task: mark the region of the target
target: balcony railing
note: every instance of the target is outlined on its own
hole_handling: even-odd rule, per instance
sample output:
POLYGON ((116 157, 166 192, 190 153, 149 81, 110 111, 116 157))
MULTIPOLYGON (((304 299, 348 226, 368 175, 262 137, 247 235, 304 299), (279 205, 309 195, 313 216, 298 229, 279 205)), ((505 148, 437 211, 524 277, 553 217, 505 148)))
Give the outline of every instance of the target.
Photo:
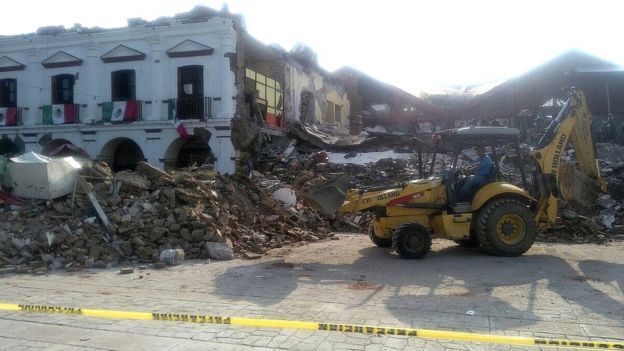
POLYGON ((0 127, 9 126, 18 126, 22 125, 22 116, 24 108, 22 107, 0 107, 0 127))
POLYGON ((71 124, 78 123, 80 120, 79 112, 80 113, 80 104, 56 104, 54 105, 45 105, 41 107, 42 111, 42 120, 43 124, 48 125, 71 124))
POLYGON ((168 106, 168 117, 170 120, 176 118, 183 120, 184 119, 200 119, 200 120, 212 118, 211 108, 212 106, 212 97, 199 97, 197 98, 187 98, 175 99, 175 98, 167 100, 168 106))
POLYGON ((143 101, 139 100, 132 100, 128 101, 106 102, 100 104, 102 121, 106 122, 115 123, 134 122, 132 121, 142 120, 142 113, 143 101))

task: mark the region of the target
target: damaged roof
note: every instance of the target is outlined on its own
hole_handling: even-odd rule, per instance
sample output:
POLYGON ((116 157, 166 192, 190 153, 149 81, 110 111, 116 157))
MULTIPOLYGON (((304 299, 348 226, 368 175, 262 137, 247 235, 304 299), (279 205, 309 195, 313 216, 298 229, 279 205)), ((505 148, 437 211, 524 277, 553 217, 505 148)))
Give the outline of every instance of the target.
MULTIPOLYGON (((553 98, 565 98, 567 93, 565 89, 574 86, 583 90, 592 89, 593 94, 585 94, 594 101, 588 101, 591 110, 595 113, 602 110, 599 102, 607 99, 602 97, 604 93, 604 86, 595 81, 590 81, 589 73, 595 76, 602 75, 602 80, 607 75, 621 74, 624 69, 611 62, 578 50, 569 50, 561 55, 515 78, 510 79, 471 99, 458 107, 444 109, 454 118, 488 118, 515 117, 524 109, 535 109, 543 105, 546 99, 553 98)), ((612 99, 612 104, 617 99, 612 99)))
POLYGON ((219 11, 203 5, 198 5, 189 11, 176 14, 172 17, 169 16, 161 17, 151 21, 145 20, 141 18, 130 18, 127 20, 128 24, 126 27, 115 28, 85 27, 77 23, 72 28, 66 28, 62 25, 58 26, 46 26, 38 28, 36 32, 14 35, 0 35, 0 39, 17 39, 40 36, 53 36, 65 33, 69 33, 88 34, 119 30, 119 29, 142 26, 147 27, 167 26, 173 23, 179 23, 183 24, 190 23, 205 22, 214 17, 227 17, 239 21, 241 20, 240 15, 230 13, 226 5, 219 11))
POLYGON ((397 111, 393 112, 390 116, 365 116, 370 120, 377 119, 381 122, 404 121, 429 121, 433 120, 446 119, 448 116, 446 112, 438 107, 402 89, 373 77, 354 68, 349 66, 344 66, 333 72, 333 75, 347 81, 350 77, 356 77, 359 79, 364 79, 368 81, 380 91, 379 101, 368 101, 372 104, 387 103, 393 106, 397 111))

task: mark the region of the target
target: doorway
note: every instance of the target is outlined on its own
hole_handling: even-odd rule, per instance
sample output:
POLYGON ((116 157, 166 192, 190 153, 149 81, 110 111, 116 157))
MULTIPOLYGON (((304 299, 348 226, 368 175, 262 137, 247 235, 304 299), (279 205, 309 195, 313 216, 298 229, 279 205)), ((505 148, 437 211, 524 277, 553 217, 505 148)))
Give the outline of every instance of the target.
POLYGON ((198 65, 178 67, 178 92, 177 115, 178 119, 203 119, 205 110, 204 105, 203 69, 203 66, 198 65))

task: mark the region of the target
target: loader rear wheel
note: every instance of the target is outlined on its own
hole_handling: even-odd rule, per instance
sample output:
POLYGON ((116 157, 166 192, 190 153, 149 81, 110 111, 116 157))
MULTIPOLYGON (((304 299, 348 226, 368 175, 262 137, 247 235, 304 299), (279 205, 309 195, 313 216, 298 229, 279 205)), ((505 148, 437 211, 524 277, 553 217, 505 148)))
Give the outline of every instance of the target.
POLYGON ((399 226, 394 230, 392 238, 392 247, 402 259, 412 259, 421 258, 430 251, 432 243, 431 236, 427 229, 418 223, 407 223, 399 226))
POLYGON ((484 206, 479 215, 477 221, 476 231, 478 240, 483 250, 489 254, 499 256, 520 256, 530 249, 534 242, 536 235, 536 227, 532 214, 524 203, 514 199, 500 199, 495 200, 484 206))
POLYGON ((369 228, 369 237, 370 239, 376 246, 386 248, 386 247, 390 247, 392 244, 392 239, 390 238, 383 238, 379 237, 375 234, 373 225, 372 222, 369 228))

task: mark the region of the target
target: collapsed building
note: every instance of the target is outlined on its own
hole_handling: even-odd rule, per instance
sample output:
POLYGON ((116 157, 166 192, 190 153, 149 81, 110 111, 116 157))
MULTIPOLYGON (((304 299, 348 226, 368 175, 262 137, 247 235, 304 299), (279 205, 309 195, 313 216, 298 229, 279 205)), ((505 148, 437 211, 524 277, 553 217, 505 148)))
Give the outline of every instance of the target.
MULTIPOLYGON (((551 118, 555 117, 567 99, 567 93, 571 87, 579 88, 586 94, 588 106, 594 118, 594 127, 596 131, 610 119, 621 125, 624 120, 624 69, 613 63, 577 50, 571 50, 517 77, 504 81, 464 87, 451 93, 431 95, 427 100, 446 111, 450 119, 455 120, 455 126, 474 124, 493 124, 517 127, 525 130, 533 127, 542 130, 547 126, 551 118)), ((611 141, 617 139, 612 136, 611 141)), ((599 132, 597 138, 601 139, 599 132)))
POLYGON ((63 145, 72 145, 84 150, 91 158, 106 161, 115 171, 134 168, 142 160, 163 169, 173 169, 194 164, 212 163, 219 173, 232 174, 247 156, 246 152, 254 143, 277 142, 284 137, 286 124, 307 121, 343 126, 346 122, 350 107, 346 93, 337 80, 319 68, 310 49, 302 46, 290 53, 277 47, 264 45, 250 36, 243 27, 240 16, 199 6, 189 12, 155 20, 129 19, 127 27, 114 29, 88 28, 77 25, 70 29, 59 27, 44 27, 31 34, 0 36, 0 154, 11 155, 31 151, 49 154, 63 145))
POLYGON ((342 81, 351 102, 351 114, 361 116, 363 127, 381 131, 405 133, 415 133, 421 131, 430 131, 444 129, 449 123, 448 114, 440 108, 395 86, 380 81, 352 67, 343 67, 332 73, 342 81))

